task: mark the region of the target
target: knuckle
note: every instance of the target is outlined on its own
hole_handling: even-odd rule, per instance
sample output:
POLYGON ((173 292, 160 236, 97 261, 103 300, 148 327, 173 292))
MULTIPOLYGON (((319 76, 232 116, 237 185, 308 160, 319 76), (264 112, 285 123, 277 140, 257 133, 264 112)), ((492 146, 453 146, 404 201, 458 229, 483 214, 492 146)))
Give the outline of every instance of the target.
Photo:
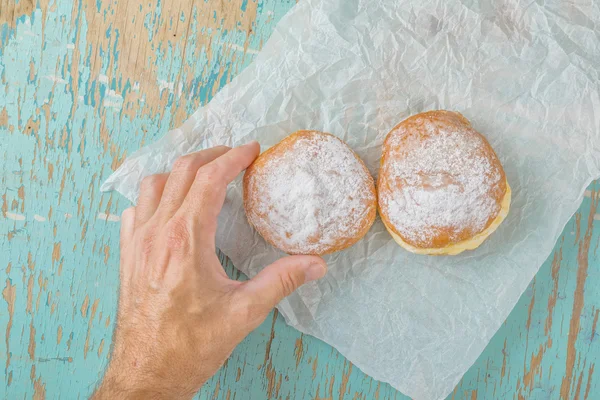
POLYGON ((201 183, 211 186, 220 180, 220 169, 217 164, 209 163, 199 169, 196 175, 196 179, 201 183))
POLYGON ((228 151, 232 149, 230 146, 223 145, 219 145, 214 147, 216 148, 214 149, 218 149, 224 151, 228 151))
POLYGON ((122 212, 121 219, 124 220, 133 217, 135 214, 135 207, 129 207, 122 212))
POLYGON ((141 183, 140 190, 142 193, 146 192, 151 191, 158 185, 159 177, 156 175, 151 175, 144 177, 141 183))
POLYGON ((172 168, 173 172, 186 172, 192 170, 194 165, 194 160, 192 156, 186 155, 187 156, 182 156, 177 159, 174 163, 172 168))
POLYGON ((280 287, 281 293, 283 297, 287 297, 294 292, 296 288, 300 286, 301 283, 299 279, 292 274, 288 273, 283 273, 279 275, 280 287))
POLYGON ((174 216, 167 224, 166 229, 166 245, 169 250, 180 251, 188 249, 191 242, 190 230, 186 219, 178 216, 174 216))
POLYGON ((156 235, 151 231, 153 230, 148 230, 148 232, 141 237, 140 242, 140 250, 142 255, 145 259, 148 258, 153 251, 156 235))

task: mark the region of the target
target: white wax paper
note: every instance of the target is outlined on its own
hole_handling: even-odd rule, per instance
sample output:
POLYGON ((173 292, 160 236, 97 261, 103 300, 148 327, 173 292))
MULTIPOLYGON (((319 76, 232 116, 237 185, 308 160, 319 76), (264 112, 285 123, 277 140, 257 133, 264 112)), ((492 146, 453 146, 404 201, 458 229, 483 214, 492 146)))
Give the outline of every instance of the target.
MULTIPOLYGON (((362 157, 376 177, 383 138, 394 125, 410 115, 430 109, 460 110, 487 137, 504 165, 513 193, 513 204, 507 220, 479 249, 453 257, 415 256, 396 245, 378 220, 364 240, 351 248, 327 257, 330 272, 320 282, 307 285, 278 305, 287 323, 332 345, 366 373, 417 399, 444 399, 481 353, 552 249, 566 222, 579 207, 586 186, 600 174, 600 3, 589 0, 526 2, 515 0, 403 0, 303 0, 282 20, 253 64, 219 92, 209 104, 195 112, 184 125, 131 156, 105 183, 103 190, 116 189, 135 203, 141 179, 147 175, 167 171, 179 155, 220 144, 239 145, 256 138, 265 149, 297 129, 317 129, 342 137, 362 157)), ((226 203, 220 216, 217 245, 249 277, 284 254, 267 245, 248 225, 242 206, 242 190, 240 178, 229 189, 226 203)))

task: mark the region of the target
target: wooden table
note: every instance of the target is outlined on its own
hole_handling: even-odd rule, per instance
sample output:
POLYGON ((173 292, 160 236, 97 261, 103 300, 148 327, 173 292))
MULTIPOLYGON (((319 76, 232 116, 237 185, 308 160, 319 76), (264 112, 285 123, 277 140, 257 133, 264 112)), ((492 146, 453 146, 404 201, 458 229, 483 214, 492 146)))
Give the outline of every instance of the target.
MULTIPOLYGON (((99 185, 131 152, 175 127, 250 63, 279 20, 296 3, 285 0, 182 0, 112 1, 0 0, 0 144, 2 208, 0 250, 1 291, 0 322, 5 338, 0 345, 5 374, 0 390, 1 398, 84 398, 92 392, 108 361, 117 300, 119 214, 129 203, 117 194, 100 194, 99 185)), ((597 399, 600 394, 600 380, 594 364, 600 357, 597 328, 600 305, 600 224, 597 212, 599 184, 591 185, 582 206, 566 227, 554 251, 487 348, 450 397, 454 399, 597 399)), ((199 399, 401 399, 405 397, 390 386, 367 377, 330 346, 287 327, 276 312, 238 347, 227 363, 201 390, 199 399)), ((228 273, 240 276, 229 264, 228 273)))

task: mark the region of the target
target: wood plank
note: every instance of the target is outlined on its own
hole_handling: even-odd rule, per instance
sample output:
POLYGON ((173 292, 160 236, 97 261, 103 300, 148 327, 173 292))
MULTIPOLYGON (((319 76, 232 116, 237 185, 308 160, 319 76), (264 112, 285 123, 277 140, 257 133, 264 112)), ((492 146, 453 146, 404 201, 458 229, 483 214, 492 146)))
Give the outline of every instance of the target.
MULTIPOLYGON (((2 214, 0 221, 0 272, 3 276, 0 306, 0 328, 6 335, 0 347, 6 374, 0 393, 4 398, 79 398, 90 394, 108 360, 117 299, 119 214, 129 203, 115 194, 99 194, 98 185, 120 164, 126 155, 178 125, 201 104, 207 103, 217 90, 250 63, 279 20, 296 2, 276 0, 230 0, 201 2, 189 0, 129 2, 123 0, 99 1, 0 1, 0 142, 2 214)), ((504 324, 450 398, 461 399, 593 398, 600 390, 595 364, 599 356, 597 326, 600 307, 600 260, 597 253, 600 237, 596 194, 600 185, 594 184, 577 214, 567 225, 555 249, 504 324)), ((201 389, 198 399, 401 399, 405 397, 386 384, 372 380, 325 343, 290 329, 275 312, 235 350, 227 364, 201 389)), ((228 264, 227 271, 236 278, 241 275, 228 264)))

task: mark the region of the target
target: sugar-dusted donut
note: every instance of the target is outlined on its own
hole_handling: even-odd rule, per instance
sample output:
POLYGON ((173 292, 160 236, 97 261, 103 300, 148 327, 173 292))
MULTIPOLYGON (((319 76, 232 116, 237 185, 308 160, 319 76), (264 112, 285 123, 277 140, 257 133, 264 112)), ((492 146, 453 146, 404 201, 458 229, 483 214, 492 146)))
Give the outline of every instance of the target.
POLYGON ((260 155, 246 171, 243 182, 244 192, 244 207, 249 222, 267 242, 289 254, 304 254, 321 255, 341 250, 354 244, 366 234, 376 218, 376 193, 373 179, 363 162, 348 145, 333 135, 316 131, 297 131, 260 155))
POLYGON ((409 251, 420 254, 452 255, 477 248, 500 224, 506 216, 510 207, 511 193, 503 168, 496 154, 485 138, 473 128, 468 120, 459 113, 448 111, 431 111, 415 115, 403 121, 389 132, 384 143, 378 182, 378 202, 380 215, 386 227, 396 242, 409 251))

